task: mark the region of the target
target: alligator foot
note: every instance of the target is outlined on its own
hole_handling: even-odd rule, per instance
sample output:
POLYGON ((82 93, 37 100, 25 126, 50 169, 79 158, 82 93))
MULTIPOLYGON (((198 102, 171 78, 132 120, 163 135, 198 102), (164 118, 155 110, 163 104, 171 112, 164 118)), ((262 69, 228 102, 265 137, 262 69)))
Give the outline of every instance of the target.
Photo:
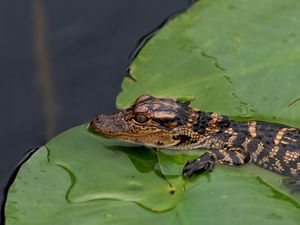
POLYGON ((291 179, 287 179, 283 181, 283 186, 284 186, 291 190, 291 192, 295 192, 300 193, 300 178, 289 178, 291 179))
POLYGON ((183 171, 183 175, 189 177, 191 177, 194 173, 197 174, 202 173, 206 171, 212 171, 215 163, 215 161, 208 153, 204 153, 204 154, 197 158, 192 160, 189 160, 184 167, 183 171))

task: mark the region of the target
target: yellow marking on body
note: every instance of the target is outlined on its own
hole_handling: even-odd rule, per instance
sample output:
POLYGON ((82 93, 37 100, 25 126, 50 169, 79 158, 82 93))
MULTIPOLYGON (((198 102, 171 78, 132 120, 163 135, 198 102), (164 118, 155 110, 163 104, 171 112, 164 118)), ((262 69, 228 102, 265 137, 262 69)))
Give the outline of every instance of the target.
POLYGON ((223 161, 224 162, 230 164, 228 165, 233 165, 233 161, 229 154, 225 151, 222 151, 222 155, 225 157, 222 159, 221 158, 221 163, 223 161))
POLYGON ((246 151, 248 151, 248 144, 250 143, 251 139, 247 138, 246 138, 242 145, 243 149, 246 151))
POLYGON ((157 111, 153 113, 153 116, 157 118, 174 118, 176 117, 176 113, 172 112, 161 111, 157 111))
POLYGON ((244 149, 247 149, 247 147, 249 143, 251 140, 252 139, 246 138, 242 145, 244 149))
POLYGON ((228 129, 224 131, 224 133, 229 134, 233 134, 233 129, 232 128, 228 128, 228 129))
POLYGON ((282 141, 280 140, 284 137, 283 136, 288 129, 289 128, 282 128, 282 129, 278 131, 276 137, 274 141, 274 144, 277 145, 282 141))
POLYGON ((240 162, 240 164, 244 164, 244 157, 240 152, 236 152, 236 155, 240 162))
POLYGON ((237 137, 238 136, 237 132, 232 133, 232 136, 228 139, 227 144, 229 147, 233 145, 233 143, 237 137))
POLYGON ((218 158, 216 154, 212 152, 209 152, 210 156, 214 158, 216 161, 217 159, 218 158))
MULTIPOLYGON (((287 141, 297 142, 297 140, 293 138, 289 137, 285 137, 283 138, 289 140, 287 141)), ((282 139, 281 143, 284 143, 282 139)))
POLYGON ((219 130, 218 126, 217 128, 217 123, 223 120, 223 117, 220 115, 216 113, 213 113, 209 116, 211 116, 211 120, 209 122, 209 127, 205 129, 208 131, 211 131, 218 132, 219 130))
POLYGON ((219 131, 219 128, 217 126, 217 122, 221 120, 224 117, 222 117, 216 113, 212 113, 210 116, 211 118, 209 122, 209 126, 207 128, 206 126, 206 131, 210 131, 217 132, 219 131))
POLYGON ((278 151, 279 151, 279 147, 278 146, 274 146, 271 150, 269 154, 269 157, 273 157, 276 156, 278 151))
POLYGON ((251 137, 254 138, 255 138, 257 134, 256 131, 256 121, 253 121, 247 124, 249 125, 248 131, 251 137))
POLYGON ((291 151, 286 151, 284 156, 283 159, 284 157, 284 162, 290 163, 288 162, 293 161, 294 161, 299 158, 300 154, 299 152, 291 151))
POLYGON ((223 116, 216 113, 215 114, 218 119, 218 122, 223 120, 223 116))
POLYGON ((270 154, 262 158, 264 159, 260 160, 262 162, 260 163, 265 163, 269 161, 270 158, 276 159, 277 152, 279 151, 279 147, 278 146, 274 146, 269 153, 270 154))
POLYGON ((264 148, 264 144, 261 142, 260 142, 257 147, 257 149, 253 152, 252 156, 254 161, 257 161, 257 157, 260 155, 264 148))
POLYGON ((148 104, 148 103, 146 104, 150 106, 148 107, 154 110, 156 110, 162 108, 167 108, 171 110, 174 110, 180 107, 178 105, 175 101, 162 101, 159 99, 155 99, 157 100, 153 100, 152 103, 148 104))
POLYGON ((194 109, 193 112, 192 112, 190 117, 191 117, 195 122, 198 117, 200 115, 198 114, 199 112, 199 110, 194 109))
POLYGON ((290 172, 293 176, 297 176, 297 175, 299 171, 298 169, 290 168, 290 172))
POLYGON ((189 123, 193 123, 195 121, 191 118, 189 118, 188 121, 189 123))
POLYGON ((284 169, 281 164, 279 159, 275 158, 275 162, 274 166, 273 166, 276 171, 280 172, 284 171, 284 169))
POLYGON ((218 114, 214 113, 212 113, 211 116, 211 120, 209 122, 210 125, 215 125, 218 121, 218 116, 219 118, 218 114))
POLYGON ((220 130, 214 125, 212 125, 208 127, 207 126, 205 130, 211 132, 212 131, 217 132, 220 130))
POLYGON ((188 119, 187 122, 186 126, 189 128, 192 128, 193 124, 196 124, 197 123, 198 115, 197 113, 192 113, 188 119))
POLYGON ((284 156, 283 157, 284 163, 288 164, 292 161, 295 159, 292 157, 291 158, 292 152, 288 151, 286 151, 284 156))

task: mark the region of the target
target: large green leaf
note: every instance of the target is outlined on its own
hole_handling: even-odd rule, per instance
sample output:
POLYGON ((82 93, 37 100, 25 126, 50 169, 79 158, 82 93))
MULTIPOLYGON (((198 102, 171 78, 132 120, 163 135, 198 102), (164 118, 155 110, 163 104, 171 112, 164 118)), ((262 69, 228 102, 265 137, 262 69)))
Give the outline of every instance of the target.
MULTIPOLYGON (((72 179, 72 184, 67 195, 67 200, 73 203, 77 203, 91 201, 97 199, 114 199, 137 202, 146 208, 156 211, 163 211, 174 207, 179 200, 181 194, 180 187, 174 196, 168 193, 169 185, 165 179, 161 178, 159 170, 156 172, 154 166, 156 162, 156 157, 149 149, 120 146, 116 146, 116 142, 110 142, 101 137, 90 134, 85 127, 80 129, 72 129, 68 132, 59 136, 47 144, 46 147, 49 151, 49 158, 50 162, 63 168, 68 173, 72 179)), ((174 183, 175 188, 180 184, 174 183)))
POLYGON ((300 127, 300 91, 299 87, 300 81, 300 2, 292 0, 237 1, 233 0, 201 0, 187 12, 179 16, 155 36, 143 49, 131 67, 131 75, 136 81, 125 77, 122 87, 123 91, 117 101, 119 108, 129 105, 137 96, 146 92, 160 96, 180 97, 187 96, 196 98, 192 105, 207 111, 214 111, 235 117, 252 118, 285 123, 300 127))
POLYGON ((90 133, 84 125, 69 130, 54 139, 44 147, 38 150, 28 162, 23 165, 10 191, 6 211, 7 224, 90 224, 138 224, 142 222, 165 224, 175 224, 203 222, 207 224, 217 224, 221 221, 225 224, 238 224, 243 221, 247 224, 259 221, 265 221, 274 224, 296 224, 299 220, 300 200, 289 194, 287 190, 280 189, 281 177, 259 168, 249 165, 240 169, 223 166, 217 167, 213 173, 198 177, 194 177, 189 183, 182 180, 180 174, 185 161, 196 156, 197 152, 191 151, 181 154, 172 150, 165 150, 157 152, 159 165, 166 177, 159 172, 154 165, 157 161, 156 155, 148 149, 120 146, 115 142, 111 142, 90 133), (249 213, 255 215, 244 218, 249 213), (238 214, 233 216, 232 211, 238 214))
MULTIPOLYGON (((250 164, 243 167, 233 167, 217 165, 212 173, 196 176, 188 180, 181 178, 181 172, 186 160, 197 157, 202 152, 196 151, 179 152, 172 150, 160 150, 156 152, 142 147, 127 146, 122 143, 105 139, 89 132, 86 124, 62 133, 36 152, 22 167, 10 189, 5 210, 6 224, 28 225, 67 224, 85 225, 118 224, 238 224, 300 224, 300 196, 281 187, 282 177, 250 164)), ((299 81, 300 61, 300 2, 291 0, 240 1, 228 0, 201 0, 187 11, 177 17, 155 35, 146 45, 132 64, 130 72, 133 78, 125 78, 122 85, 123 90, 117 101, 119 107, 127 106, 141 94, 147 93, 159 96, 194 98, 193 106, 208 111, 214 111, 240 119, 251 118, 284 123, 300 127, 299 81)))

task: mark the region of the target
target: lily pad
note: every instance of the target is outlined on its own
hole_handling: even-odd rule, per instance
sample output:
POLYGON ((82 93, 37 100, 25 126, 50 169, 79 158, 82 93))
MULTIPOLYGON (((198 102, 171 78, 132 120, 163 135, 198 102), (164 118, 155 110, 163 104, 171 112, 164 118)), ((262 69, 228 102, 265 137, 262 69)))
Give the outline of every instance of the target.
MULTIPOLYGON (((184 158, 194 157, 197 152, 189 152, 180 155, 176 152, 169 150, 164 150, 158 153, 160 164, 162 171, 168 171, 163 167, 174 168, 173 172, 166 175, 168 179, 163 179, 161 174, 156 174, 152 171, 146 173, 128 169, 137 165, 126 158, 132 154, 103 148, 103 146, 110 147, 110 142, 91 134, 86 130, 86 126, 79 126, 64 133, 49 143, 49 146, 40 148, 28 162, 23 165, 13 185, 10 189, 9 197, 6 207, 6 224, 87 224, 91 225, 106 224, 135 224, 142 223, 151 224, 155 223, 162 224, 168 223, 177 224, 187 223, 192 224, 196 223, 217 224, 222 220, 223 224, 248 224, 263 221, 272 224, 282 224, 282 220, 287 224, 298 224, 299 218, 300 202, 286 191, 278 188, 281 176, 272 176, 270 172, 248 165, 240 169, 218 165, 214 172, 199 177, 195 177, 186 183, 176 171, 183 166, 184 158), (67 159, 63 159, 62 149, 54 147, 53 142, 60 139, 74 140, 75 136, 79 142, 75 143, 58 141, 59 146, 71 147, 76 152, 83 150, 90 155, 93 141, 101 145, 95 145, 99 152, 97 165, 100 165, 99 169, 103 169, 102 165, 109 165, 109 172, 97 171, 99 180, 95 181, 97 174, 93 174, 85 185, 80 184, 81 174, 88 176, 93 169, 90 164, 81 159, 83 155, 72 155, 67 159), (86 196, 75 201, 71 199, 71 195, 86 196), (160 207, 172 204, 173 208, 166 211, 160 207), (82 164, 86 167, 83 171, 79 172, 75 168, 81 168, 82 164), (90 143, 89 147, 81 148, 88 143, 90 143), (98 186, 98 190, 94 191, 93 186, 98 186), (148 184, 153 190, 148 192, 148 184), (122 169, 126 171, 117 171, 112 169, 122 169), (232 212, 236 213, 234 217, 230 217, 232 212), (62 154, 59 161, 56 156, 62 154), (73 174, 78 173, 76 180, 73 174), (170 157, 162 157, 163 153, 170 157), (94 198, 90 198, 92 191, 94 198), (80 142, 86 143, 80 146, 80 142), (109 153, 112 157, 106 157, 109 153), (269 181, 263 179, 269 177, 269 181), (150 205, 154 205, 151 211, 150 205), (217 211, 218 217, 214 216, 217 211), (244 217, 249 214, 253 216, 244 217), (177 163, 169 163, 173 161, 177 163), (67 163, 70 167, 66 167, 67 163), (145 179, 141 179, 146 175, 145 179)), ((153 165, 152 153, 142 148, 134 148, 137 153, 145 152, 140 159, 146 164, 153 165)))
POLYGON ((138 95, 149 93, 157 96, 176 97, 189 96, 195 99, 191 104, 203 110, 217 112, 237 118, 252 118, 274 122, 278 122, 300 127, 300 91, 299 87, 300 79, 299 73, 300 69, 300 25, 299 2, 291 0, 283 1, 278 0, 254 1, 249 0, 238 2, 231 0, 200 0, 192 8, 172 21, 147 43, 131 66, 130 72, 135 81, 129 78, 125 78, 122 85, 123 92, 119 95, 117 103, 118 107, 128 106, 138 95))
POLYGON ((70 175, 72 183, 66 197, 69 202, 74 203, 78 203, 92 201, 99 199, 112 199, 136 202, 144 207, 154 211, 163 211, 174 207, 179 200, 182 192, 179 187, 174 184, 178 190, 175 194, 169 194, 169 183, 159 175, 159 170, 156 174, 154 166, 157 160, 155 155, 148 149, 142 147, 138 148, 122 146, 116 146, 116 142, 111 143, 103 138, 87 132, 87 126, 72 129, 49 142, 46 147, 49 151, 49 162, 61 167, 70 175), (135 167, 141 165, 141 168, 135 167))
MULTIPOLYGON (((35 153, 22 167, 9 191, 5 210, 6 224, 38 225, 63 224, 89 225, 112 224, 214 224, 274 224, 299 225, 300 217, 300 195, 292 193, 281 186, 283 177, 250 164, 242 167, 233 167, 217 165, 213 172, 204 174, 187 179, 181 178, 181 171, 186 161, 201 154, 201 151, 187 151, 161 150, 155 151, 142 147, 128 146, 119 142, 105 139, 90 132, 85 124, 68 130, 56 137, 35 153)), ((224 0, 202 0, 195 3, 190 9, 176 17, 164 27, 144 46, 130 68, 131 77, 123 78, 122 91, 117 100, 117 107, 126 107, 138 96, 146 93, 154 95, 184 99, 193 99, 192 106, 201 109, 225 114, 237 119, 254 119, 278 122, 300 127, 299 79, 300 39, 300 2, 289 0, 244 1, 224 0)))

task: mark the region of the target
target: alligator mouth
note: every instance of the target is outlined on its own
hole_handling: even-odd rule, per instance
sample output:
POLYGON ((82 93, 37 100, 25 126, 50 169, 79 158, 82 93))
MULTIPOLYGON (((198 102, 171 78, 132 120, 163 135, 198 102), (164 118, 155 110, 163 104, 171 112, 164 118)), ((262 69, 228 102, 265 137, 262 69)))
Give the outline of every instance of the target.
POLYGON ((154 131, 147 133, 142 133, 132 132, 124 120, 120 120, 120 112, 115 114, 107 115, 102 114, 93 119, 90 123, 90 127, 92 131, 104 137, 124 141, 131 144, 138 145, 142 145, 150 147, 155 147, 164 148, 173 147, 181 141, 172 138, 172 133, 169 129, 165 129, 154 131), (119 118, 117 123, 116 118, 119 118))

